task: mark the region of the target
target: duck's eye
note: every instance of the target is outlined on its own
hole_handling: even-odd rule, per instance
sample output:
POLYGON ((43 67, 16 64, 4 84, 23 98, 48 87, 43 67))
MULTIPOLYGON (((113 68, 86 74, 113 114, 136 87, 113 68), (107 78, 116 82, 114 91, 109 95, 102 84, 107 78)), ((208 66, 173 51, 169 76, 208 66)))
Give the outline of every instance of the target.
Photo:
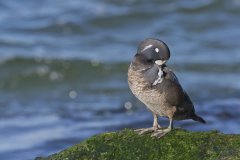
POLYGON ((155 48, 155 52, 159 53, 157 52, 159 52, 159 48, 155 48))

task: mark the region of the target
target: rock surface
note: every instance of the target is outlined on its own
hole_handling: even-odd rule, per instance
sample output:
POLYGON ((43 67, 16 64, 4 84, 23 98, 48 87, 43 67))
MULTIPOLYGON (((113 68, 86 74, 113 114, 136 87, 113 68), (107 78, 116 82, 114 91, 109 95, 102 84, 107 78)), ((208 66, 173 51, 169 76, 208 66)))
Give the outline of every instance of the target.
POLYGON ((148 135, 137 135, 134 131, 127 129, 117 132, 106 133, 94 136, 78 144, 58 153, 45 158, 36 158, 36 160, 99 160, 147 160, 167 160, 172 159, 176 160, 201 159, 225 159, 229 160, 231 159, 235 160, 240 159, 240 135, 228 135, 220 133, 216 131, 206 132, 191 132, 180 129, 176 129, 160 139, 152 138, 148 135))

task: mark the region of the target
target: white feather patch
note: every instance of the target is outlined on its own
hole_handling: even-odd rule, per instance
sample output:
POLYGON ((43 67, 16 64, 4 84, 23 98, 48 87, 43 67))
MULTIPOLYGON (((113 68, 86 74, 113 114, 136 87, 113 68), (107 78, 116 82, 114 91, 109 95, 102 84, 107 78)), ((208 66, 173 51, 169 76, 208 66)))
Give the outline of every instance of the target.
POLYGON ((161 67, 159 67, 158 76, 157 75, 158 78, 154 81, 152 85, 154 86, 162 82, 163 78, 163 72, 161 67))
POLYGON ((142 52, 152 47, 151 43, 150 45, 145 46, 142 50, 142 52))

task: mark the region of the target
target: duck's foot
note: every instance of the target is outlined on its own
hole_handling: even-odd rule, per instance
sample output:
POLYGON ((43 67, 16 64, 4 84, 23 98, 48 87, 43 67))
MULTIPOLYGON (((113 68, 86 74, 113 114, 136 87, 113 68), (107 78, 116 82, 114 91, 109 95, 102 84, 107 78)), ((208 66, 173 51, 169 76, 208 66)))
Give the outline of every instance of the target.
POLYGON ((160 138, 164 136, 172 130, 171 128, 165 128, 167 129, 157 130, 150 136, 153 137, 160 138))
POLYGON ((156 127, 144 128, 133 130, 136 132, 140 135, 149 133, 154 132, 160 129, 161 129, 160 126, 156 127))

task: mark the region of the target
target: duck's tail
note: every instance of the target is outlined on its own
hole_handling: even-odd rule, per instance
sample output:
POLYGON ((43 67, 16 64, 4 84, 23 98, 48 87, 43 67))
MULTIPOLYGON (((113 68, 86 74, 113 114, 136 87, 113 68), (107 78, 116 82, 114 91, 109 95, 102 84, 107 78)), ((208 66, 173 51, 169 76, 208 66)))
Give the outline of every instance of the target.
POLYGON ((205 124, 206 122, 203 118, 195 114, 191 117, 194 121, 197 121, 205 124))

